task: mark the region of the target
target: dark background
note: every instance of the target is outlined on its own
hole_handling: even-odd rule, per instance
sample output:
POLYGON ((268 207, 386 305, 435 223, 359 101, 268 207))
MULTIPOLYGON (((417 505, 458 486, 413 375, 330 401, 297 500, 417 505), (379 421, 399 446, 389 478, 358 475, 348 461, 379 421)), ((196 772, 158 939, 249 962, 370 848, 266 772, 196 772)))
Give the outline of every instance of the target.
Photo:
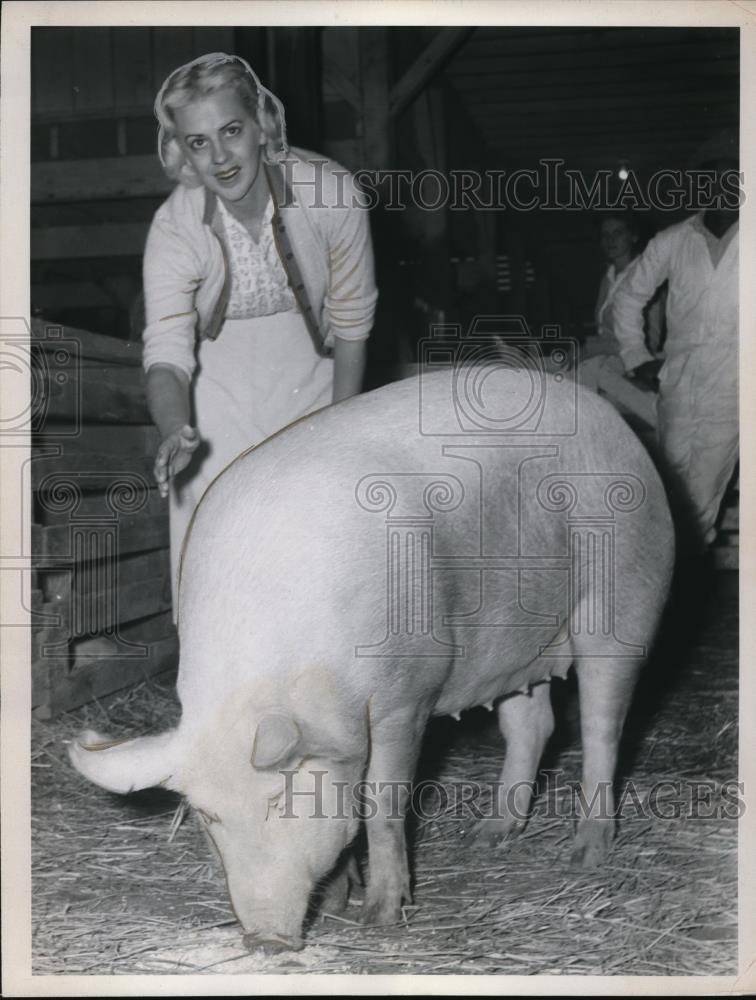
MULTIPOLYGON (((724 127, 737 127, 739 111, 739 31, 719 28, 298 27, 286 28, 183 27, 32 28, 32 315, 125 339, 138 338, 141 254, 152 213, 171 190, 155 156, 154 94, 169 71, 203 52, 228 51, 245 57, 286 106, 290 142, 333 156, 350 169, 533 170, 543 158, 558 158, 590 180, 598 170, 629 166, 642 184, 657 170, 686 168, 703 141, 724 127)), ((559 209, 468 211, 410 209, 391 213, 378 208, 371 213, 381 300, 371 351, 372 364, 382 371, 400 356, 408 358, 433 317, 466 323, 477 313, 520 314, 534 331, 547 322, 581 338, 589 330, 602 266, 594 213, 559 209)), ((651 211, 642 219, 648 234, 681 216, 651 211)))

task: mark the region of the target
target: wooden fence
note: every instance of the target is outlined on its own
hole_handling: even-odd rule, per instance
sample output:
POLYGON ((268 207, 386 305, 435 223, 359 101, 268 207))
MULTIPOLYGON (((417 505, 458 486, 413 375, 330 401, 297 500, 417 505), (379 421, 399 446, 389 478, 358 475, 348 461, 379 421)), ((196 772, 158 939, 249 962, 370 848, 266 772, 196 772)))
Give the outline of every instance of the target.
POLYGON ((157 493, 151 471, 158 440, 146 408, 140 344, 36 321, 32 325, 32 354, 35 377, 35 432, 32 439, 32 531, 33 579, 32 700, 37 713, 51 716, 176 665, 178 640, 172 623, 167 504, 157 493))

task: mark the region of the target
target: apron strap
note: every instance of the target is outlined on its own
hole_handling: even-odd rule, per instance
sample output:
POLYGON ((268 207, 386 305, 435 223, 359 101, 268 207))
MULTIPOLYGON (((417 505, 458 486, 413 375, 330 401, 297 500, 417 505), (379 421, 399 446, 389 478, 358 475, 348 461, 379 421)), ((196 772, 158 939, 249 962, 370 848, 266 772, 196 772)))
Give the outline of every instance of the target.
POLYGON ((331 356, 333 352, 332 348, 326 346, 326 339, 315 316, 302 276, 287 229, 280 214, 280 206, 286 194, 292 200, 292 190, 285 190, 285 183, 281 168, 277 165, 265 164, 264 166, 273 202, 273 211, 272 228, 277 250, 316 352, 321 356, 331 356))

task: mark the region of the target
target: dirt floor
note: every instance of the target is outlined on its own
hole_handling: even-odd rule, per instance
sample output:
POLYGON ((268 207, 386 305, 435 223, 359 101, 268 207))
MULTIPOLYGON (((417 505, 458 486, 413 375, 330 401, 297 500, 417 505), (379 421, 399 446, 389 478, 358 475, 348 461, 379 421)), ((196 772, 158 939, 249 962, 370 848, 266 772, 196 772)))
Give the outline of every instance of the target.
MULTIPOLYGON (((681 597, 673 604, 654 657, 648 665, 628 725, 617 785, 626 805, 614 849, 605 868, 588 873, 571 866, 571 820, 557 814, 569 795, 567 783, 578 779, 580 760, 573 683, 554 682, 562 716, 544 764, 550 770, 524 835, 500 849, 467 846, 464 834, 468 807, 451 799, 441 811, 438 797, 427 800, 426 819, 415 822, 412 853, 415 897, 398 926, 365 929, 359 924, 360 894, 340 917, 319 916, 310 921, 304 951, 269 958, 246 954, 228 903, 224 880, 190 811, 183 816, 179 796, 154 790, 120 798, 87 784, 67 764, 64 742, 87 726, 117 736, 158 730, 177 720, 178 708, 171 682, 146 684, 52 722, 34 722, 32 758, 33 826, 33 971, 38 974, 239 973, 243 972, 380 973, 729 975, 736 973, 737 905, 737 793, 727 785, 737 780, 738 638, 737 574, 721 571, 698 609, 681 597)), ((504 748, 490 714, 482 709, 463 714, 461 723, 440 719, 429 730, 421 774, 449 787, 497 779, 504 748)))

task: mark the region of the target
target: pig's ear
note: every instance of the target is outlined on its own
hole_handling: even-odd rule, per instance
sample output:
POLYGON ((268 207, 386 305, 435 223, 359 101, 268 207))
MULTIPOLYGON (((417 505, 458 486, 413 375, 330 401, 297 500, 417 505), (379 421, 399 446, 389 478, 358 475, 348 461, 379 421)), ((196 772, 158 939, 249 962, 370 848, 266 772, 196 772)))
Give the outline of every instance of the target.
POLYGON ((252 767, 263 770, 293 762, 300 746, 302 734, 295 720, 291 716, 278 713, 272 713, 263 717, 259 723, 255 735, 251 758, 252 767))
POLYGON ((70 761, 78 771, 93 782, 113 792, 124 794, 158 785, 177 790, 178 773, 178 750, 177 729, 162 734, 125 741, 112 740, 90 731, 85 731, 69 745, 68 750, 70 761))

